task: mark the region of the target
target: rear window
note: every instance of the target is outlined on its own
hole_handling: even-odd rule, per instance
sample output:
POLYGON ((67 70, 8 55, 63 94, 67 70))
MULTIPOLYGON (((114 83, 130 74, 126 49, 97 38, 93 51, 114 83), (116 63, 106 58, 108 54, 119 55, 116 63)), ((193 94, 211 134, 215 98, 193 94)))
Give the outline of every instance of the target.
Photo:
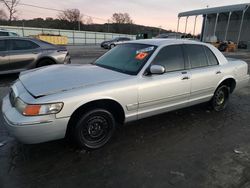
POLYGON ((39 46, 35 43, 31 41, 27 40, 21 40, 17 39, 19 40, 11 40, 12 45, 11 46, 11 50, 29 50, 39 48, 39 46))
POLYGON ((208 59, 208 63, 210 66, 217 65, 219 64, 217 59, 213 52, 207 47, 204 46, 205 51, 208 59))
POLYGON ((208 66, 207 58, 203 47, 202 45, 190 44, 184 45, 185 47, 185 51, 188 57, 191 67, 192 68, 196 68, 208 66))
POLYGON ((8 32, 0 32, 0 36, 9 36, 8 32))

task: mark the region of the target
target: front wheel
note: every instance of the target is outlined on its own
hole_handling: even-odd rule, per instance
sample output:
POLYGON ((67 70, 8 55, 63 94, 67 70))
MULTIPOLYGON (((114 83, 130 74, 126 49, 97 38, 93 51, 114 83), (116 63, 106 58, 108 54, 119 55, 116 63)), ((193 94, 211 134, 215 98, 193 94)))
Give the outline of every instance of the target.
POLYGON ((75 127, 74 131, 74 135, 75 139, 79 146, 88 150, 97 149, 105 145, 111 138, 116 128, 114 115, 108 111, 104 109, 94 109, 82 115, 79 119, 75 127))
POLYGON ((221 111, 225 109, 228 103, 230 92, 230 88, 228 86, 224 85, 223 85, 218 88, 217 89, 215 92, 213 97, 211 101, 211 105, 213 109, 213 110, 217 111, 221 111))

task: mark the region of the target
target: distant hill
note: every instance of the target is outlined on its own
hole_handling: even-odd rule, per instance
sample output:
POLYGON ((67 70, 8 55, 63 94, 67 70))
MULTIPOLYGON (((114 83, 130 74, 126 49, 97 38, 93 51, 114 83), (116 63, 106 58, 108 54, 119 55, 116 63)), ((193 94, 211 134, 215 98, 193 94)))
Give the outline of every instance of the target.
MULTIPOLYGON (((172 33, 172 31, 170 30, 166 30, 155 27, 133 24, 115 24, 111 23, 99 24, 82 24, 81 22, 80 26, 81 30, 89 31, 102 32, 118 33, 135 35, 141 33, 148 33, 149 35, 154 37, 160 33, 172 33)), ((74 23, 57 19, 49 18, 45 19, 41 18, 34 18, 36 19, 24 20, 18 20, 12 21, 11 25, 14 26, 36 27, 43 28, 63 29, 74 30, 78 30, 79 25, 78 21, 74 23)), ((9 25, 9 22, 7 21, 0 20, 0 25, 9 25)))

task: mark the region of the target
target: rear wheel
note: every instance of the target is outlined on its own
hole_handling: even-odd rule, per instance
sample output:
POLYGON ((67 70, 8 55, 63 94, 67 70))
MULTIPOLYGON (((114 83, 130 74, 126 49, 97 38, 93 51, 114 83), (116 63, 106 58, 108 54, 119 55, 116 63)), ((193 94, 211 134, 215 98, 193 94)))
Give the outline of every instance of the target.
POLYGON ((111 44, 110 46, 110 50, 111 49, 115 47, 115 44, 111 44))
POLYGON ((221 111, 225 109, 228 103, 230 93, 230 89, 227 85, 223 85, 219 87, 218 87, 214 94, 214 95, 211 101, 211 105, 213 109, 213 110, 217 111, 221 111))
POLYGON ((74 133, 73 135, 76 141, 79 146, 88 150, 97 149, 105 145, 111 138, 116 128, 116 125, 114 117, 110 112, 104 109, 93 109, 82 115, 78 120, 74 129, 74 133))
POLYGON ((37 65, 37 67, 41 67, 51 65, 56 63, 52 60, 50 59, 44 59, 40 61, 39 61, 37 65))

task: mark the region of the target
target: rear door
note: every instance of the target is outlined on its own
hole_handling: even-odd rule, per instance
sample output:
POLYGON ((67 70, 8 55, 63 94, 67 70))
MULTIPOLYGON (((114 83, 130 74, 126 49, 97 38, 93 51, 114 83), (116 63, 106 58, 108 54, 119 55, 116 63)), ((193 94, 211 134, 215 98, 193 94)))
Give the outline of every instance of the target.
POLYGON ((9 60, 8 49, 6 40, 2 39, 2 41, 0 38, 0 72, 6 71, 9 70, 9 60))
POLYGON ((24 70, 31 67, 34 67, 37 59, 41 52, 41 50, 40 46, 33 42, 29 40, 23 39, 9 39, 10 41, 10 49, 9 53, 10 57, 9 59, 10 65, 10 69, 13 70, 18 70, 22 69, 24 70))
POLYGON ((188 101, 192 104, 196 104, 202 102, 208 101, 213 95, 217 85, 222 78, 223 74, 220 68, 221 68, 216 57, 211 50, 207 47, 202 45, 194 44, 185 44, 184 46, 184 50, 189 62, 191 79, 191 90, 190 101, 188 101))

